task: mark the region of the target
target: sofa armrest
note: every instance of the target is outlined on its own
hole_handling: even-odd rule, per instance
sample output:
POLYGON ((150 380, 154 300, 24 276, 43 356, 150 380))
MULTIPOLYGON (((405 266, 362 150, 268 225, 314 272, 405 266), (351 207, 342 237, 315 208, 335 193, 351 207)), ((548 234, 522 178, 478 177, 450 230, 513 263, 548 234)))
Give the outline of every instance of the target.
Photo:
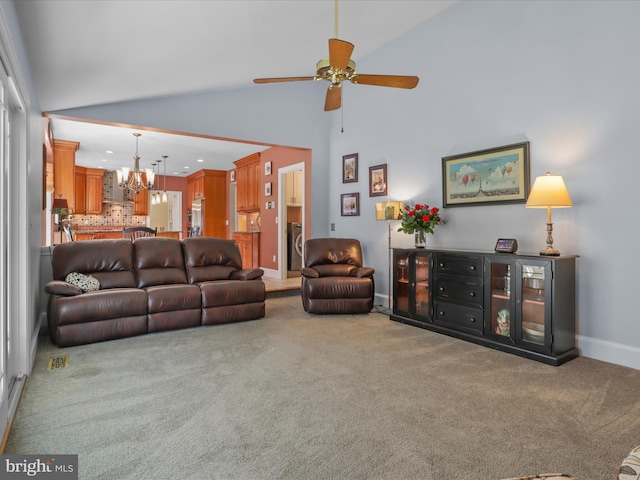
POLYGON ((253 280, 261 278, 264 274, 264 270, 257 268, 248 268, 250 269, 245 269, 233 271, 230 275, 230 279, 235 280, 253 280))
POLYGON ((359 267, 352 272, 351 276, 354 276, 359 278, 372 277, 375 272, 375 269, 370 267, 359 267))
POLYGON ((66 282, 59 280, 54 280, 47 283, 45 287, 45 292, 51 294, 66 296, 74 296, 79 295, 83 293, 82 289, 76 286, 66 282))
POLYGON ((319 278, 320 276, 319 272, 314 269, 310 267, 303 267, 301 270, 301 275, 302 275, 308 278, 319 278))

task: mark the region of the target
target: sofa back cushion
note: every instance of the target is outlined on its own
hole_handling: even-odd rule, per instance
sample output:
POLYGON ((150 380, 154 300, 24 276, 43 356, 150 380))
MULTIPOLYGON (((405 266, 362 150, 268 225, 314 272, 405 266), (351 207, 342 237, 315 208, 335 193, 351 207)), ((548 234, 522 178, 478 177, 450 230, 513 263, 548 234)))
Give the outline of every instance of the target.
POLYGON ((133 240, 134 254, 134 264, 138 288, 157 285, 176 284, 187 284, 187 279, 184 264, 184 258, 182 248, 182 243, 179 239, 164 237, 141 237, 133 240))
POLYGON ((93 276, 100 282, 100 289, 119 288, 136 288, 133 267, 133 246, 131 241, 127 239, 105 239, 103 240, 94 240, 70 242, 57 245, 53 248, 52 271, 54 280, 64 280, 69 273, 75 272, 93 276))
POLYGON ((184 259, 187 275, 187 279, 189 283, 196 283, 214 280, 228 279, 232 272, 238 270, 242 269, 242 263, 240 251, 237 244, 234 240, 210 237, 190 237, 183 240, 184 259))
POLYGON ((333 267, 326 269, 325 276, 332 270, 336 274, 344 274, 349 275, 353 267, 362 267, 362 258, 361 245, 358 239, 342 238, 318 238, 306 240, 304 250, 304 267, 314 267, 322 265, 332 265, 333 267), (336 268, 336 264, 345 266, 336 268))

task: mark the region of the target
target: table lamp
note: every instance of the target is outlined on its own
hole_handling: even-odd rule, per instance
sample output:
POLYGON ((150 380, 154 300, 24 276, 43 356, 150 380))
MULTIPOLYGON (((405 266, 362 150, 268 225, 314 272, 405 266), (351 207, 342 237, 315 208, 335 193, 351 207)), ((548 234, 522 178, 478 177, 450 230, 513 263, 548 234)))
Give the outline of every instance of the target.
POLYGON ((547 208, 547 246, 544 250, 540 251, 540 255, 549 256, 557 256, 561 253, 553 247, 552 228, 552 208, 565 208, 572 207, 572 202, 561 175, 553 175, 548 171, 546 175, 537 177, 526 202, 526 208, 547 208))
POLYGON ((399 201, 388 201, 384 202, 379 202, 375 204, 376 210, 376 220, 387 220, 388 224, 388 242, 389 258, 388 281, 388 305, 391 309, 391 266, 392 262, 391 255, 391 221, 397 219, 403 207, 403 203, 399 201))

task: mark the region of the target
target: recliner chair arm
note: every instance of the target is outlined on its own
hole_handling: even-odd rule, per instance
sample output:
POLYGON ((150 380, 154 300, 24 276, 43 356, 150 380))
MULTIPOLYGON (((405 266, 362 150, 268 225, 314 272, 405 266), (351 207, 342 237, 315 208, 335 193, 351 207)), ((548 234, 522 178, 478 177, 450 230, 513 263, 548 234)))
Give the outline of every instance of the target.
POLYGON ((246 269, 238 270, 231 272, 230 279, 235 280, 253 280, 261 278, 264 274, 264 270, 257 268, 250 268, 246 269))
POLYGON ((359 278, 370 277, 372 277, 375 272, 375 269, 370 267, 360 267, 352 271, 351 275, 359 278))
POLYGON ((79 295, 83 293, 82 289, 76 286, 61 280, 55 280, 48 282, 44 289, 46 293, 59 295, 66 296, 74 296, 79 295))
POLYGON ((319 278, 320 274, 314 269, 310 267, 303 267, 301 270, 301 275, 302 275, 308 278, 319 278))

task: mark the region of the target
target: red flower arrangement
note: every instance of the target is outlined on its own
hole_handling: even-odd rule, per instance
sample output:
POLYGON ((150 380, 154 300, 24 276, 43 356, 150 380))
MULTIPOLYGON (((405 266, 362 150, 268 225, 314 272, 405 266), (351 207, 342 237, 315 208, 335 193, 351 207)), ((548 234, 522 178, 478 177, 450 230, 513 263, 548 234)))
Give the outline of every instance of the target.
POLYGON ((397 230, 409 234, 421 231, 433 234, 435 226, 442 224, 446 224, 445 220, 441 219, 438 207, 431 207, 426 204, 413 204, 405 206, 399 217, 402 222, 401 227, 397 230))

